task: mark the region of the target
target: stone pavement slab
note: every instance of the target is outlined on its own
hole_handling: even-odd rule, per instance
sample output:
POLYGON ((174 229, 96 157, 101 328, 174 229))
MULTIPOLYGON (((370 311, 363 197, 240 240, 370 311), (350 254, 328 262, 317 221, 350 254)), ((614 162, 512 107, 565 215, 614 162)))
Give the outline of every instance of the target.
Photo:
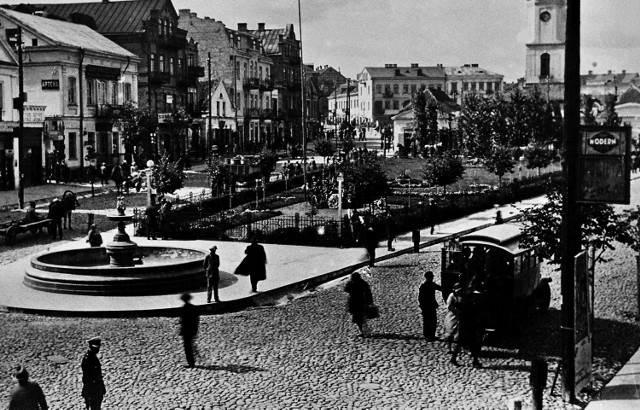
POLYGON ((601 391, 598 398, 588 404, 585 410, 635 410, 640 409, 640 350, 638 350, 627 363, 605 387, 601 391))

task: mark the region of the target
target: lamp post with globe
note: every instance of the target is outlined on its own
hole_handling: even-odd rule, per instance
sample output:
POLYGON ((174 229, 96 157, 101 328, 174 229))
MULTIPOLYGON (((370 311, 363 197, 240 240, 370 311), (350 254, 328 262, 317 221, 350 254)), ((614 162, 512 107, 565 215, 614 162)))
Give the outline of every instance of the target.
POLYGON ((152 199, 151 193, 152 189, 151 182, 151 174, 155 165, 154 161, 152 160, 148 160, 146 164, 148 169, 147 170, 146 174, 147 182, 147 206, 151 206, 151 197, 152 199))

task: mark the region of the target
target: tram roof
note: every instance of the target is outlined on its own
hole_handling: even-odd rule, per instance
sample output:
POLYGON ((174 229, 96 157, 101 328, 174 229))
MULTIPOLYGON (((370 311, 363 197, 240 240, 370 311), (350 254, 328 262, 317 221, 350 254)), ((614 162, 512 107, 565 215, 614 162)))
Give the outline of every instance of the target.
POLYGON ((501 224, 499 225, 494 225, 463 236, 459 239, 462 244, 473 244, 495 246, 505 249, 512 253, 518 253, 524 250, 519 247, 519 239, 522 234, 522 230, 519 226, 512 224, 501 224))

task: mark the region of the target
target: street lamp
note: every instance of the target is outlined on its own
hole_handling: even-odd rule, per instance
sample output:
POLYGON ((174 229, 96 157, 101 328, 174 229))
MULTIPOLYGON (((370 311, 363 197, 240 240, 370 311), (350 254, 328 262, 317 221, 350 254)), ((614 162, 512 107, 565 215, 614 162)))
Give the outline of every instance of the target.
POLYGON ((151 148, 153 151, 154 159, 158 160, 157 159, 157 149, 156 138, 156 134, 155 132, 151 132, 150 134, 151 144, 151 148))
POLYGON ((341 241, 342 237, 342 193, 343 187, 344 177, 342 173, 339 173, 337 177, 338 187, 338 236, 341 241))
POLYGON ((259 195, 259 188, 261 180, 262 179, 255 179, 256 185, 256 210, 258 209, 259 195))
POLYGON ((152 160, 148 160, 146 164, 148 169, 146 173, 147 183, 147 206, 151 206, 151 176, 152 170, 155 165, 154 161, 152 160))

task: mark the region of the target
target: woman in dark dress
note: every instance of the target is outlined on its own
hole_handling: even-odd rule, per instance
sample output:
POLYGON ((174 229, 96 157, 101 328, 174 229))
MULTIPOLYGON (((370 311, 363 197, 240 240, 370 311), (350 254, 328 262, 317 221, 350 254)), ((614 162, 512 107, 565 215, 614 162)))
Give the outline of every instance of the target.
POLYGON ((353 272, 349 281, 346 285, 344 290, 349 294, 348 303, 348 310, 352 317, 352 320, 358 327, 362 336, 366 336, 365 331, 365 325, 367 317, 367 308, 373 305, 372 293, 369 284, 363 280, 359 272, 353 272))

